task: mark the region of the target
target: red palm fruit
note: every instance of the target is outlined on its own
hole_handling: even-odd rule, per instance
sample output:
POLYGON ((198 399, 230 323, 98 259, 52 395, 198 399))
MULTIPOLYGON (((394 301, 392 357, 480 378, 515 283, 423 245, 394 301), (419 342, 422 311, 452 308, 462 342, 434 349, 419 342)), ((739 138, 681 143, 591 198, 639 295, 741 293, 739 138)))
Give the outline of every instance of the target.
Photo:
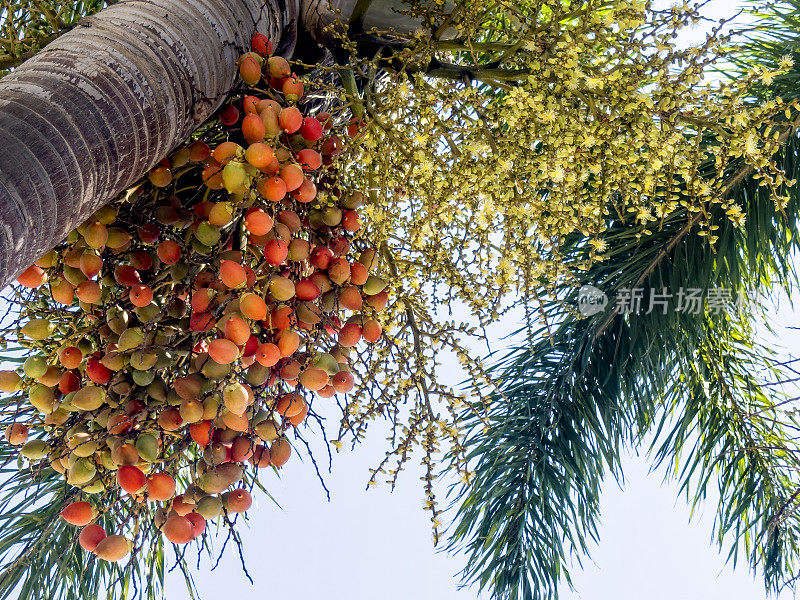
POLYGON ((220 364, 229 364, 235 361, 239 356, 239 348, 232 341, 222 338, 213 340, 209 345, 208 350, 209 356, 216 362, 220 364))
POLYGON ((237 156, 242 149, 237 143, 230 141, 220 143, 214 150, 213 155, 214 159, 218 161, 222 166, 228 162, 233 158, 237 156))
POLYGON ((271 314, 271 322, 270 324, 273 329, 282 330, 287 329, 296 322, 292 308, 288 306, 282 306, 273 310, 271 314))
POLYGON ((80 349, 74 346, 70 346, 62 349, 59 354, 59 363, 66 369, 77 369, 81 364, 83 359, 83 355, 80 349))
POLYGON ((88 253, 83 253, 80 259, 80 269, 86 277, 91 279, 101 271, 103 263, 102 258, 98 255, 86 252, 88 253))
POLYGON ((100 541, 95 548, 93 552, 100 559, 110 562, 118 562, 130 553, 131 543, 124 537, 120 535, 109 535, 100 541))
POLYGON ((132 304, 137 307, 143 307, 147 306, 152 302, 153 296, 153 291, 149 286, 142 284, 136 284, 130 288, 129 297, 132 304))
POLYGON ((254 114, 247 114, 243 120, 242 125, 242 132, 247 142, 251 144, 258 142, 264 139, 266 132, 264 124, 259 116, 254 114))
POLYGON ((339 153, 340 153, 344 146, 344 145, 340 138, 334 135, 332 135, 323 141, 320 151, 323 156, 334 156, 339 153))
POLYGON ((59 391, 65 395, 80 389, 80 378, 74 373, 70 371, 66 371, 59 380, 58 387, 59 391))
POLYGON ((335 391, 339 393, 346 393, 351 391, 356 383, 353 374, 348 371, 340 371, 331 378, 331 383, 335 391))
POLYGON ((255 355, 260 343, 258 337, 252 334, 245 344, 243 350, 243 356, 250 359, 250 363, 245 366, 250 366, 255 360, 255 355))
POLYGON ((228 202, 220 202, 216 203, 211 203, 211 207, 207 218, 211 225, 222 227, 230 223, 233 218, 234 207, 228 202))
POLYGON ((339 331, 338 338, 338 342, 341 346, 348 347, 352 347, 356 345, 361 338, 362 330, 361 326, 356 323, 348 323, 339 331))
POLYGON ((248 293, 239 298, 239 310, 245 317, 254 320, 262 320, 266 318, 267 312, 267 306, 264 300, 258 295, 252 293, 248 293))
POLYGON ((351 270, 350 263, 345 258, 339 257, 330 261, 327 272, 328 276, 332 282, 338 285, 342 285, 350 278, 351 270))
POLYGON ((194 289, 198 289, 211 287, 211 286, 216 280, 213 274, 209 271, 202 271, 196 275, 194 279, 193 286, 194 289))
POLYGON ((333 257, 331 250, 326 247, 321 246, 314 249, 311 254, 310 261, 313 266, 324 271, 328 268, 333 257))
POLYGON ((194 502, 188 499, 183 495, 178 495, 173 499, 172 504, 172 510, 180 516, 184 517, 194 510, 195 506, 194 502))
POLYGON ((207 160, 207 164, 202 173, 202 178, 205 185, 212 190, 217 190, 222 189, 224 185, 224 181, 222 177, 222 167, 215 159, 211 158, 207 160))
POLYGON ((359 214, 355 211, 349 210, 345 210, 343 213, 341 225, 347 231, 353 232, 358 230, 361 226, 359 219, 359 214))
POLYGON ((151 183, 156 187, 165 187, 172 181, 172 174, 170 168, 161 166, 155 168, 148 173, 148 177, 151 183))
POLYGON ((338 299, 339 305, 343 308, 354 311, 358 311, 361 310, 363 303, 361 292, 356 286, 348 285, 339 292, 338 299))
POLYGON ((160 472, 149 476, 146 480, 147 491, 148 499, 154 501, 164 501, 171 500, 175 494, 176 484, 175 480, 167 473, 160 472))
POLYGON ((308 203, 314 200, 317 194, 317 189, 315 184, 309 179, 305 178, 300 187, 293 192, 293 195, 298 202, 304 203, 308 203))
POLYGON ((102 248, 108 240, 108 231, 105 225, 97 221, 95 221, 86 227, 83 232, 83 236, 86 242, 91 248, 98 249, 102 248))
POLYGON ((220 121, 226 126, 230 126, 234 124, 238 121, 239 117, 239 111, 235 106, 231 104, 222 109, 219 114, 220 121))
POLYGON ((271 163, 274 157, 274 153, 271 147, 264 143, 258 141, 251 144, 245 151, 245 160, 256 168, 260 169, 268 167, 271 163))
POLYGON ((195 423, 192 423, 189 427, 190 436, 195 443, 202 447, 206 446, 210 443, 211 433, 211 420, 206 420, 195 423))
POLYGON ((342 256, 348 253, 350 248, 350 243, 345 237, 341 236, 335 236, 329 241, 329 246, 336 257, 342 256))
POLYGON ((5 428, 4 434, 7 441, 14 446, 19 446, 24 444, 27 442, 29 433, 29 427, 19 423, 14 423, 5 428))
POLYGON ((206 288, 202 288, 197 290, 192 294, 191 301, 192 313, 201 313, 207 310, 214 296, 213 290, 206 288))
POLYGON ((378 312, 381 312, 386 306, 388 302, 388 291, 383 289, 380 293, 366 297, 365 301, 367 305, 371 307, 378 312))
POLYGON ((291 381, 296 380, 299 375, 301 370, 301 366, 299 362, 295 360, 290 360, 284 364, 281 368, 279 373, 281 378, 286 381, 291 381))
POLYGON ((322 294, 326 293, 332 289, 332 284, 326 273, 323 271, 315 271, 309 278, 320 290, 322 294))
POLYGON ((82 548, 89 552, 93 552, 97 546, 107 535, 104 529, 100 526, 96 524, 91 524, 85 526, 80 532, 78 540, 82 548))
POLYGON ((286 419, 291 424, 296 427, 300 425, 305 419, 308 414, 309 408, 307 402, 298 414, 295 415, 286 419))
POLYGON ((214 203, 207 200, 204 200, 195 204, 192 210, 199 218, 203 219, 207 219, 211 214, 211 210, 214 206, 214 203))
POLYGON ((150 253, 145 251, 134 251, 129 254, 129 256, 132 266, 139 271, 143 271, 151 269, 153 265, 153 259, 150 253))
POLYGON ((377 342, 380 338, 382 334, 382 328, 379 322, 374 319, 368 319, 363 322, 362 329, 362 335, 365 341, 372 343, 377 342))
POLYGON ((317 395, 324 398, 331 398, 335 396, 336 392, 333 386, 329 384, 317 392, 317 395))
POLYGON ((245 225, 250 232, 259 236, 267 234, 272 229, 273 223, 272 217, 262 210, 257 208, 253 208, 248 211, 245 217, 245 225))
POLYGON ((220 278, 225 285, 229 288, 235 288, 243 286, 247 280, 247 275, 243 266, 235 261, 227 260, 222 260, 220 268, 220 278))
POLYGON ((248 95, 244 95, 242 102, 242 107, 246 115, 247 114, 258 113, 258 106, 259 100, 256 96, 248 95))
POLYGON ((166 431, 173 431, 178 429, 182 426, 183 422, 182 418, 178 409, 174 408, 167 408, 160 413, 158 419, 158 425, 166 431))
POLYGON ((332 116, 328 111, 324 111, 319 113, 315 117, 322 126, 324 130, 328 130, 332 128, 333 122, 332 116))
POLYGON ((81 526, 87 525, 93 519, 93 511, 91 506, 88 502, 82 501, 73 502, 65 507, 60 514, 61 518, 72 525, 81 526))
POLYGON ((150 244, 155 243, 158 239, 160 233, 160 229, 157 225, 150 223, 137 228, 137 234, 142 242, 146 244, 150 244))
POLYGON ((248 510, 252 504, 252 498, 250 493, 246 490, 241 488, 232 491, 228 496, 228 504, 227 511, 233 513, 242 513, 248 510))
POLYGON ((305 279, 295 283, 295 294, 297 298, 304 301, 308 301, 316 299, 320 294, 320 290, 312 281, 305 279))
POLYGON ((168 517, 162 529, 165 536, 172 544, 185 544, 192 540, 194 536, 194 529, 190 520, 183 516, 177 515, 173 515, 168 517))
MULTIPOLYGON (((133 424, 128 414, 117 414, 109 417, 106 428, 111 435, 119 435, 130 430, 133 424)), ((134 462, 138 461, 138 454, 134 462)))
POLYGON ((211 153, 210 147, 204 142, 200 141, 196 141, 189 145, 189 157, 191 161, 197 162, 201 162, 207 159, 211 153))
POLYGON ((50 283, 51 294, 54 300, 59 303, 68 305, 71 304, 74 298, 74 293, 75 287, 65 279, 62 277, 58 277, 50 283))
POLYGON ((222 415, 223 422, 228 429, 240 432, 246 432, 249 428, 249 421, 247 415, 237 415, 231 412, 227 412, 222 415))
POLYGON ((282 109, 278 116, 279 123, 282 129, 287 133, 291 134, 297 132, 303 124, 303 114, 295 107, 291 106, 282 109))
MULTIPOLYGON (((57 385, 63 376, 63 372, 58 367, 51 365, 46 370, 45 374, 37 378, 36 381, 48 387, 53 387, 57 385)), ((2 391, 2 385, 0 385, 0 391, 2 391)), ((0 371, 0 375, 2 375, 3 371, 0 371)))
POLYGON ((323 136, 323 127, 321 123, 317 118, 311 117, 307 117, 303 119, 303 123, 299 131, 299 132, 304 139, 308 141, 317 141, 323 136))
POLYGON ((251 331, 249 326, 245 320, 239 317, 233 316, 225 320, 224 332, 225 338, 231 341, 238 346, 242 346, 247 343, 251 335, 251 331))
POLYGON ((358 120, 358 119, 353 118, 347 126, 347 132, 349 137, 354 138, 358 134, 359 130, 363 125, 363 122, 358 120))
POLYGON ((288 77, 291 73, 290 65, 285 58, 278 56, 273 56, 268 59, 268 68, 270 76, 274 78, 281 78, 288 77))
POLYGON ((96 358, 89 358, 86 368, 86 374, 90 380, 97 384, 104 384, 109 382, 112 376, 112 371, 102 364, 100 360, 96 358))
POLYGON ((286 182, 279 177, 271 177, 269 178, 262 178, 257 185, 257 191, 266 199, 272 202, 279 202, 286 196, 287 190, 286 182))
POLYGON ((275 409, 278 413, 285 417, 290 417, 299 413, 306 402, 302 395, 295 393, 287 393, 280 398, 275 409))
POLYGON ((280 360, 281 356, 279 348, 274 344, 266 342, 260 345, 256 352, 256 359, 263 367, 272 367, 280 360))
POLYGON ((140 491, 145 485, 147 481, 145 475, 138 467, 131 465, 124 465, 119 467, 117 474, 117 480, 119 485, 122 489, 130 494, 134 494, 140 491))
POLYGON ((192 527, 193 533, 193 539, 197 538, 203 534, 206 528, 206 520, 199 514, 195 512, 189 512, 185 517, 190 523, 192 527))
POLYGON ((307 389, 311 391, 316 391, 326 386, 329 382, 329 376, 323 369, 311 366, 305 369, 300 375, 298 379, 299 383, 307 389))
POLYGON ((280 467, 288 461, 291 455, 291 445, 288 439, 284 437, 280 437, 272 443, 269 450, 270 452, 270 456, 271 464, 276 467, 280 467))
POLYGON ((308 148, 300 150, 297 155, 298 162, 307 170, 314 170, 319 169, 322 164, 322 159, 320 154, 314 150, 308 148))
POLYGON ((300 220, 300 216, 292 210, 283 210, 278 213, 278 221, 279 221, 288 227, 291 233, 296 233, 303 228, 303 221, 300 220))
POLYGON ((251 46, 253 51, 262 56, 267 57, 271 52, 269 49, 270 43, 269 39, 264 34, 256 32, 253 36, 251 46))
POLYGON ((24 287, 33 289, 39 287, 44 282, 45 276, 43 269, 35 265, 32 265, 22 272, 17 279, 17 282, 24 287))
POLYGON ((247 85, 252 86, 257 85, 262 76, 261 66, 254 57, 245 55, 239 62, 239 74, 241 78, 247 85))
POLYGON ((258 113, 265 127, 265 133, 266 137, 275 138, 283 133, 279 120, 278 115, 280 111, 280 107, 273 108, 272 106, 267 106, 258 113))
POLYGON ((264 252, 264 257, 267 263, 275 266, 283 264, 285 262, 288 255, 288 245, 285 241, 277 239, 272 239, 266 244, 264 252))
POLYGON ((86 303, 91 304, 97 303, 100 299, 102 295, 100 285, 95 281, 86 280, 80 283, 76 288, 75 292, 79 300, 86 303))
POLYGON ((289 329, 284 329, 277 334, 276 339, 279 350, 282 357, 288 357, 294 354, 299 347, 300 341, 300 337, 296 332, 289 329))
POLYGON ((270 460, 269 448, 265 445, 257 444, 254 448, 251 456, 248 461, 257 468, 265 468, 271 465, 270 460))
POLYGON ((234 462, 243 462, 249 459, 253 453, 253 444, 251 440, 244 436, 238 436, 233 442, 231 446, 231 460, 234 462))
POLYGON ((122 286, 130 287, 141 282, 139 274, 134 268, 128 265, 120 265, 115 268, 114 277, 117 283, 122 286))
POLYGON ((179 260, 181 253, 181 248, 177 243, 171 240, 165 240, 157 247, 157 254, 160 260, 166 264, 174 264, 179 260))
POLYGON ((366 282, 369 275, 369 272, 366 267, 362 264, 358 262, 354 262, 350 264, 350 282, 354 285, 362 285, 366 282))
POLYGON ((112 451, 111 457, 116 465, 134 465, 138 463, 140 459, 138 452, 134 445, 130 444, 124 444, 112 451))
POLYGON ((216 321, 210 312, 203 312, 201 313, 194 313, 190 318, 190 331, 208 331, 213 327, 216 321))
POLYGON ((282 91, 288 100, 297 102, 296 101, 303 97, 304 93, 304 87, 302 81, 296 76, 292 75, 284 80, 282 86, 282 91))
POLYGON ((305 178, 302 169, 298 165, 290 164, 283 167, 280 172, 280 177, 286 185, 286 191, 291 192, 297 189, 302 185, 305 178))

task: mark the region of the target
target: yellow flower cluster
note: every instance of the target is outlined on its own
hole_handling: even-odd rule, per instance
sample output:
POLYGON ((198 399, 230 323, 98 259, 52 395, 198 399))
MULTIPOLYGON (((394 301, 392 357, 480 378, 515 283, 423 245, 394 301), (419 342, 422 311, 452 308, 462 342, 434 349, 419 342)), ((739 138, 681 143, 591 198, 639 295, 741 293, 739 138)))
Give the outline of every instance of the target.
POLYGON ((364 216, 371 238, 384 241, 383 258, 396 282, 392 346, 365 360, 373 374, 342 428, 360 436, 370 419, 382 415, 399 424, 390 454, 400 463, 390 478, 392 482, 414 443, 422 444, 428 461, 440 438, 450 439, 454 456, 463 451, 458 425, 459 395, 438 381, 436 370, 445 353, 456 353, 477 388, 488 379, 481 364, 471 356, 467 339, 500 318, 515 299, 566 281, 592 263, 561 256, 565 237, 579 235, 590 241, 590 261, 601 261, 608 248, 602 236, 612 222, 625 222, 645 236, 657 230, 664 217, 680 209, 699 216, 700 231, 713 245, 716 226, 709 221, 710 208, 718 204, 735 224, 742 224, 745 214, 729 195, 730 183, 747 171, 772 190, 777 210, 784 201, 777 192, 787 181, 772 156, 799 113, 777 101, 753 104, 748 93, 754 83, 767 84, 792 65, 787 58, 774 70, 756 70, 738 81, 708 82, 705 73, 735 50, 727 38, 714 34, 697 47, 681 48, 673 43, 679 29, 701 21, 701 15, 687 3, 662 11, 641 0, 572 1, 536 0, 487 3, 471 0, 458 2, 448 17, 428 7, 410 11, 430 26, 429 33, 408 38, 406 48, 388 59, 381 53, 372 62, 353 58, 352 70, 366 81, 363 93, 351 89, 346 99, 364 113, 364 127, 347 148, 346 179, 372 195, 364 216), (447 320, 456 306, 472 314, 472 326, 447 320))

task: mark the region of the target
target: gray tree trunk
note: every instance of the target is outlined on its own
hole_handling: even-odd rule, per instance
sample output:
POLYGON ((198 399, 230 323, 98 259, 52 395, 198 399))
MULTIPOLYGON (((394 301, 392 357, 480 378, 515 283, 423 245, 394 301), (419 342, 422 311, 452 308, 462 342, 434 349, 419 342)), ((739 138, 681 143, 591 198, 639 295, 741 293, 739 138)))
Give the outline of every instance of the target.
POLYGON ((126 0, 83 20, 80 25, 56 40, 0 81, 0 288, 65 237, 77 224, 135 182, 216 110, 236 81, 236 60, 257 30, 269 36, 283 55, 293 52, 299 0, 126 0))
POLYGON ((281 55, 293 54, 299 21, 319 44, 337 43, 329 28, 338 20, 347 22, 355 7, 368 8, 363 15, 364 27, 410 31, 420 25, 398 12, 403 0, 376 0, 366 3, 355 0, 123 0, 93 16, 53 42, 0 81, 0 289, 60 241, 77 225, 144 175, 219 107, 237 79, 236 60, 257 31, 268 35, 281 55))

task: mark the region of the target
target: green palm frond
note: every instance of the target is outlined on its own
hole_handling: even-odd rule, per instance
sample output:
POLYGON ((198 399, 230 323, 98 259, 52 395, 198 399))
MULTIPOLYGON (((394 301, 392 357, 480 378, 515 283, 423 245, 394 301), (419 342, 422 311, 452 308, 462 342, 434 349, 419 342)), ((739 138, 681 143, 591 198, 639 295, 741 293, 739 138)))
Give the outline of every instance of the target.
MULTIPOLYGON (((550 327, 526 328, 527 339, 496 364, 494 372, 499 391, 471 407, 480 417, 464 414, 472 430, 467 443, 475 475, 469 483, 452 490, 458 494, 450 548, 466 552, 468 563, 463 575, 499 599, 555 599, 560 579, 570 584, 569 560, 587 555, 587 540, 596 539, 599 491, 604 477, 619 475, 620 450, 625 443, 638 445, 646 434, 658 433, 656 462, 679 465, 677 474, 692 502, 701 503, 710 485, 718 486, 721 498, 715 526, 718 542, 727 546, 733 564, 743 551, 750 566, 763 572, 768 589, 777 590, 791 578, 797 565, 800 521, 795 511, 800 483, 795 465, 794 418, 779 407, 783 398, 764 385, 756 366, 770 371, 770 356, 753 341, 753 312, 701 310, 697 313, 655 310, 649 314, 615 314, 612 310, 581 321, 557 302, 543 307, 550 327)), ((615 222, 604 237, 608 247, 607 259, 584 273, 577 285, 559 288, 555 295, 575 305, 578 285, 591 283, 613 298, 626 288, 681 290, 723 288, 734 296, 776 285, 791 291, 798 281, 792 257, 799 245, 800 189, 786 189, 790 201, 780 213, 751 171, 733 167, 728 194, 740 203, 748 219, 742 228, 734 227, 722 214, 713 215, 719 239, 713 247, 693 231, 694 218, 680 211, 668 216, 657 231, 649 236, 627 223, 615 222)), ((800 142, 795 132, 787 138, 777 158, 790 178, 800 179, 800 142)), ((586 240, 578 238, 567 242, 579 258, 586 240)))

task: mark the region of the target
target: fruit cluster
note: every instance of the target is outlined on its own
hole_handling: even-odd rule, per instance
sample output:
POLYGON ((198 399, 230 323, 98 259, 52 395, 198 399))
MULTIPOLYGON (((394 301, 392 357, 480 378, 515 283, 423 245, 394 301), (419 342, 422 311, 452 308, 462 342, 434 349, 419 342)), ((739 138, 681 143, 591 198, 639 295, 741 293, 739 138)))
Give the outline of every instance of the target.
POLYGON ((333 160, 342 147, 328 114, 305 115, 295 104, 303 95, 303 83, 280 57, 265 58, 271 50, 265 37, 256 35, 252 51, 240 59, 241 78, 251 87, 261 83, 263 67, 269 86, 226 106, 202 135, 159 163, 140 186, 97 212, 19 277, 18 283, 32 290, 23 303, 27 321, 20 328, 20 341, 30 351, 20 371, 0 371, 0 392, 24 392, 24 400, 4 435, 30 461, 62 473, 73 490, 61 515, 67 523, 83 527, 78 538, 80 545, 105 560, 120 561, 137 544, 122 534, 109 535, 96 521, 102 513, 127 514, 119 523, 149 515, 168 541, 181 545, 203 534, 207 520, 249 509, 256 469, 286 464, 293 449, 286 433, 305 421, 313 394, 326 398, 351 391, 355 382, 349 355, 358 342, 375 343, 383 334, 377 315, 387 304, 387 283, 376 275, 377 252, 363 237, 358 209, 365 195, 340 185, 333 160))

